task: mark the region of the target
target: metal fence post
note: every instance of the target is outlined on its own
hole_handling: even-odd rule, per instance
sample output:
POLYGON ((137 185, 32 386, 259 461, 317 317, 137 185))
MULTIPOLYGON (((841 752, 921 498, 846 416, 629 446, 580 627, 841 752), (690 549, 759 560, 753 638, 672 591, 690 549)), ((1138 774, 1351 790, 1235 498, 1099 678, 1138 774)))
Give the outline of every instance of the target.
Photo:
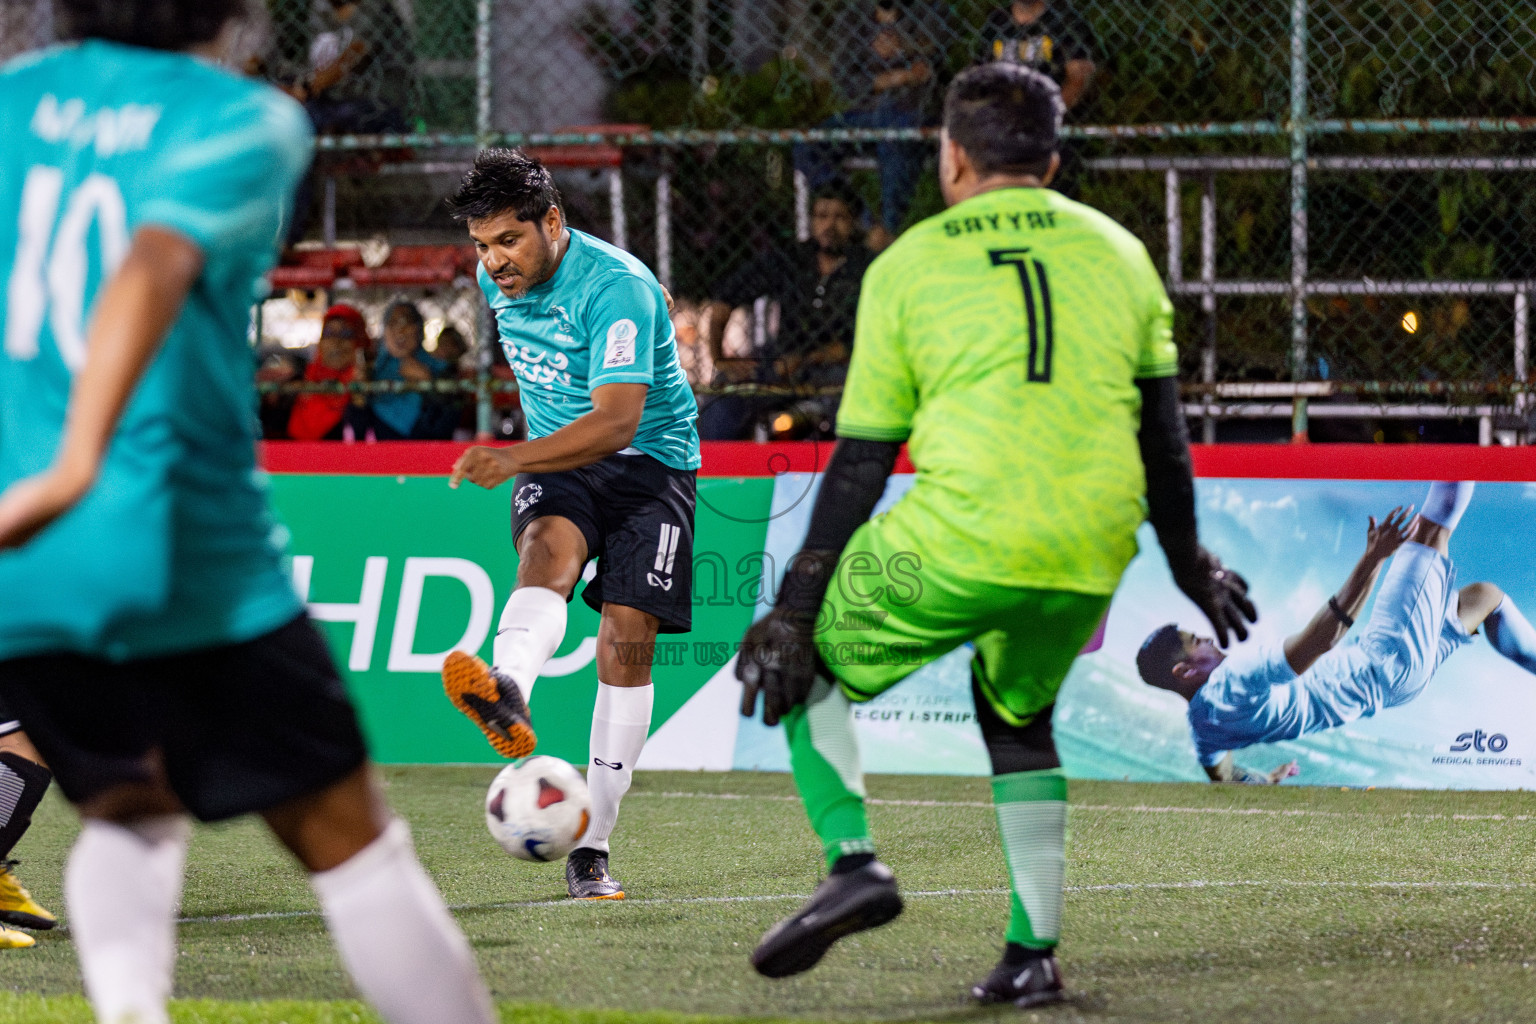
POLYGON ((658 176, 656 186, 656 250, 657 274, 659 282, 670 291, 672 287, 671 186, 669 171, 663 170, 658 176))
MULTIPOLYGON (((476 124, 477 144, 481 147, 488 145, 493 131, 492 87, 492 0, 476 0, 476 124)), ((477 307, 476 384, 476 431, 481 438, 490 434, 494 417, 494 401, 491 389, 491 368, 493 360, 493 346, 498 343, 495 336, 496 325, 483 298, 477 307)))
MULTIPOLYGON (((1515 294, 1513 367, 1516 384, 1522 386, 1528 384, 1529 334, 1529 294, 1522 289, 1515 294)), ((1524 434, 1528 428, 1524 421, 1531 407, 1530 395, 1522 390, 1516 394, 1514 401, 1515 412, 1522 422, 1519 431, 1524 434)))
MULTIPOLYGON (((1306 293, 1308 270, 1307 169, 1308 128, 1307 119, 1308 79, 1307 56, 1307 28, 1308 0, 1293 0, 1291 32, 1291 99, 1290 112, 1291 218, 1292 380, 1301 381, 1307 378, 1308 336, 1306 293)), ((1304 396, 1293 399, 1292 441, 1305 440, 1307 436, 1307 402, 1304 396)))
MULTIPOLYGON (((1208 172, 1204 177, 1201 199, 1201 259, 1200 280, 1207 290, 1201 295, 1201 303, 1206 322, 1206 336, 1201 361, 1201 381, 1206 384, 1212 384, 1216 381, 1218 325, 1216 297, 1212 289, 1216 278, 1216 172, 1208 172)), ((1210 445, 1216 441, 1216 421, 1211 415, 1211 395, 1208 390, 1206 397, 1206 413, 1202 423, 1202 441, 1210 445)))
POLYGON ((476 131, 480 145, 484 146, 493 129, 492 120, 492 0, 477 0, 475 40, 476 52, 476 131))

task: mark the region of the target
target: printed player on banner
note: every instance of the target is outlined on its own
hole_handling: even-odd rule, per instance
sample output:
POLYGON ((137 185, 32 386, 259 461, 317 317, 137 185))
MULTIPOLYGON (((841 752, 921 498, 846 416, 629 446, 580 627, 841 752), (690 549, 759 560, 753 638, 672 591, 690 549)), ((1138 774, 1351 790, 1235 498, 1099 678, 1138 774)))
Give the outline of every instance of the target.
POLYGON ((1471 499, 1474 483, 1432 483, 1421 514, 1412 519, 1412 509, 1395 508, 1380 522, 1370 517, 1366 549, 1339 591, 1322 606, 1305 627, 1276 646, 1258 645, 1228 656, 1211 640, 1167 624, 1149 635, 1137 655, 1138 672, 1147 684, 1171 691, 1189 700, 1188 717, 1197 754, 1211 781, 1274 784, 1295 772, 1294 761, 1266 774, 1234 766, 1230 752, 1253 744, 1279 742, 1340 726, 1416 699, 1445 660, 1481 627, 1497 653, 1536 675, 1536 632, 1509 597, 1493 583, 1475 582, 1457 589, 1455 568, 1448 555, 1448 542, 1471 499), (1366 602, 1387 559, 1391 561, 1371 616, 1357 640, 1340 646, 1366 602))

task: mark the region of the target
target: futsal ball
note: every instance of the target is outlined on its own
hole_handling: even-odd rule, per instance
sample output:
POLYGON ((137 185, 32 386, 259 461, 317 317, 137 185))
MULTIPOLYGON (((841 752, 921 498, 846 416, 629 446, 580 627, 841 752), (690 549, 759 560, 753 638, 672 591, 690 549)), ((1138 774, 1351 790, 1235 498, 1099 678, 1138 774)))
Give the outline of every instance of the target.
POLYGON ((487 793, 485 805, 486 823, 491 835, 507 853, 524 860, 544 862, 560 859, 577 847, 587 830, 590 818, 590 795, 585 779, 572 765, 556 757, 540 755, 507 766, 496 776, 487 793))

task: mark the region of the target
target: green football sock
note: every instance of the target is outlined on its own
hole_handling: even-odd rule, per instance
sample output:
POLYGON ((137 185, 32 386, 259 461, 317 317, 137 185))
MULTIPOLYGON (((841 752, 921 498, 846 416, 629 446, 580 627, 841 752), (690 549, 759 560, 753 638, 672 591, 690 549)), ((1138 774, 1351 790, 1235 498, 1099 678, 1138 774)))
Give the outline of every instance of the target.
POLYGON ((1006 940, 1034 949, 1050 949, 1059 942, 1065 874, 1065 854, 1067 782, 1060 769, 1005 774, 992 778, 992 788, 1001 839, 1009 870, 1012 891, 1011 912, 1006 940))
POLYGON ((792 709, 783 719, 789 743, 793 776, 811 824, 822 842, 829 867, 845 854, 874 852, 865 812, 863 779, 850 702, 840 689, 819 678, 806 705, 792 709))

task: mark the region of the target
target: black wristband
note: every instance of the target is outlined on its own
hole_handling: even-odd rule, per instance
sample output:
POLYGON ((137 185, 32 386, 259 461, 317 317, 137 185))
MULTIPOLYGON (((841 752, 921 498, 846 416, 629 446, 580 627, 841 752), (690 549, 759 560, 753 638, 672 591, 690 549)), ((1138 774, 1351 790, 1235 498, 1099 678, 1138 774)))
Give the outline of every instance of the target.
POLYGON ((1335 596, 1330 596, 1327 603, 1329 608, 1335 617, 1347 628, 1353 626, 1355 621, 1352 617, 1345 613, 1338 603, 1335 596))

